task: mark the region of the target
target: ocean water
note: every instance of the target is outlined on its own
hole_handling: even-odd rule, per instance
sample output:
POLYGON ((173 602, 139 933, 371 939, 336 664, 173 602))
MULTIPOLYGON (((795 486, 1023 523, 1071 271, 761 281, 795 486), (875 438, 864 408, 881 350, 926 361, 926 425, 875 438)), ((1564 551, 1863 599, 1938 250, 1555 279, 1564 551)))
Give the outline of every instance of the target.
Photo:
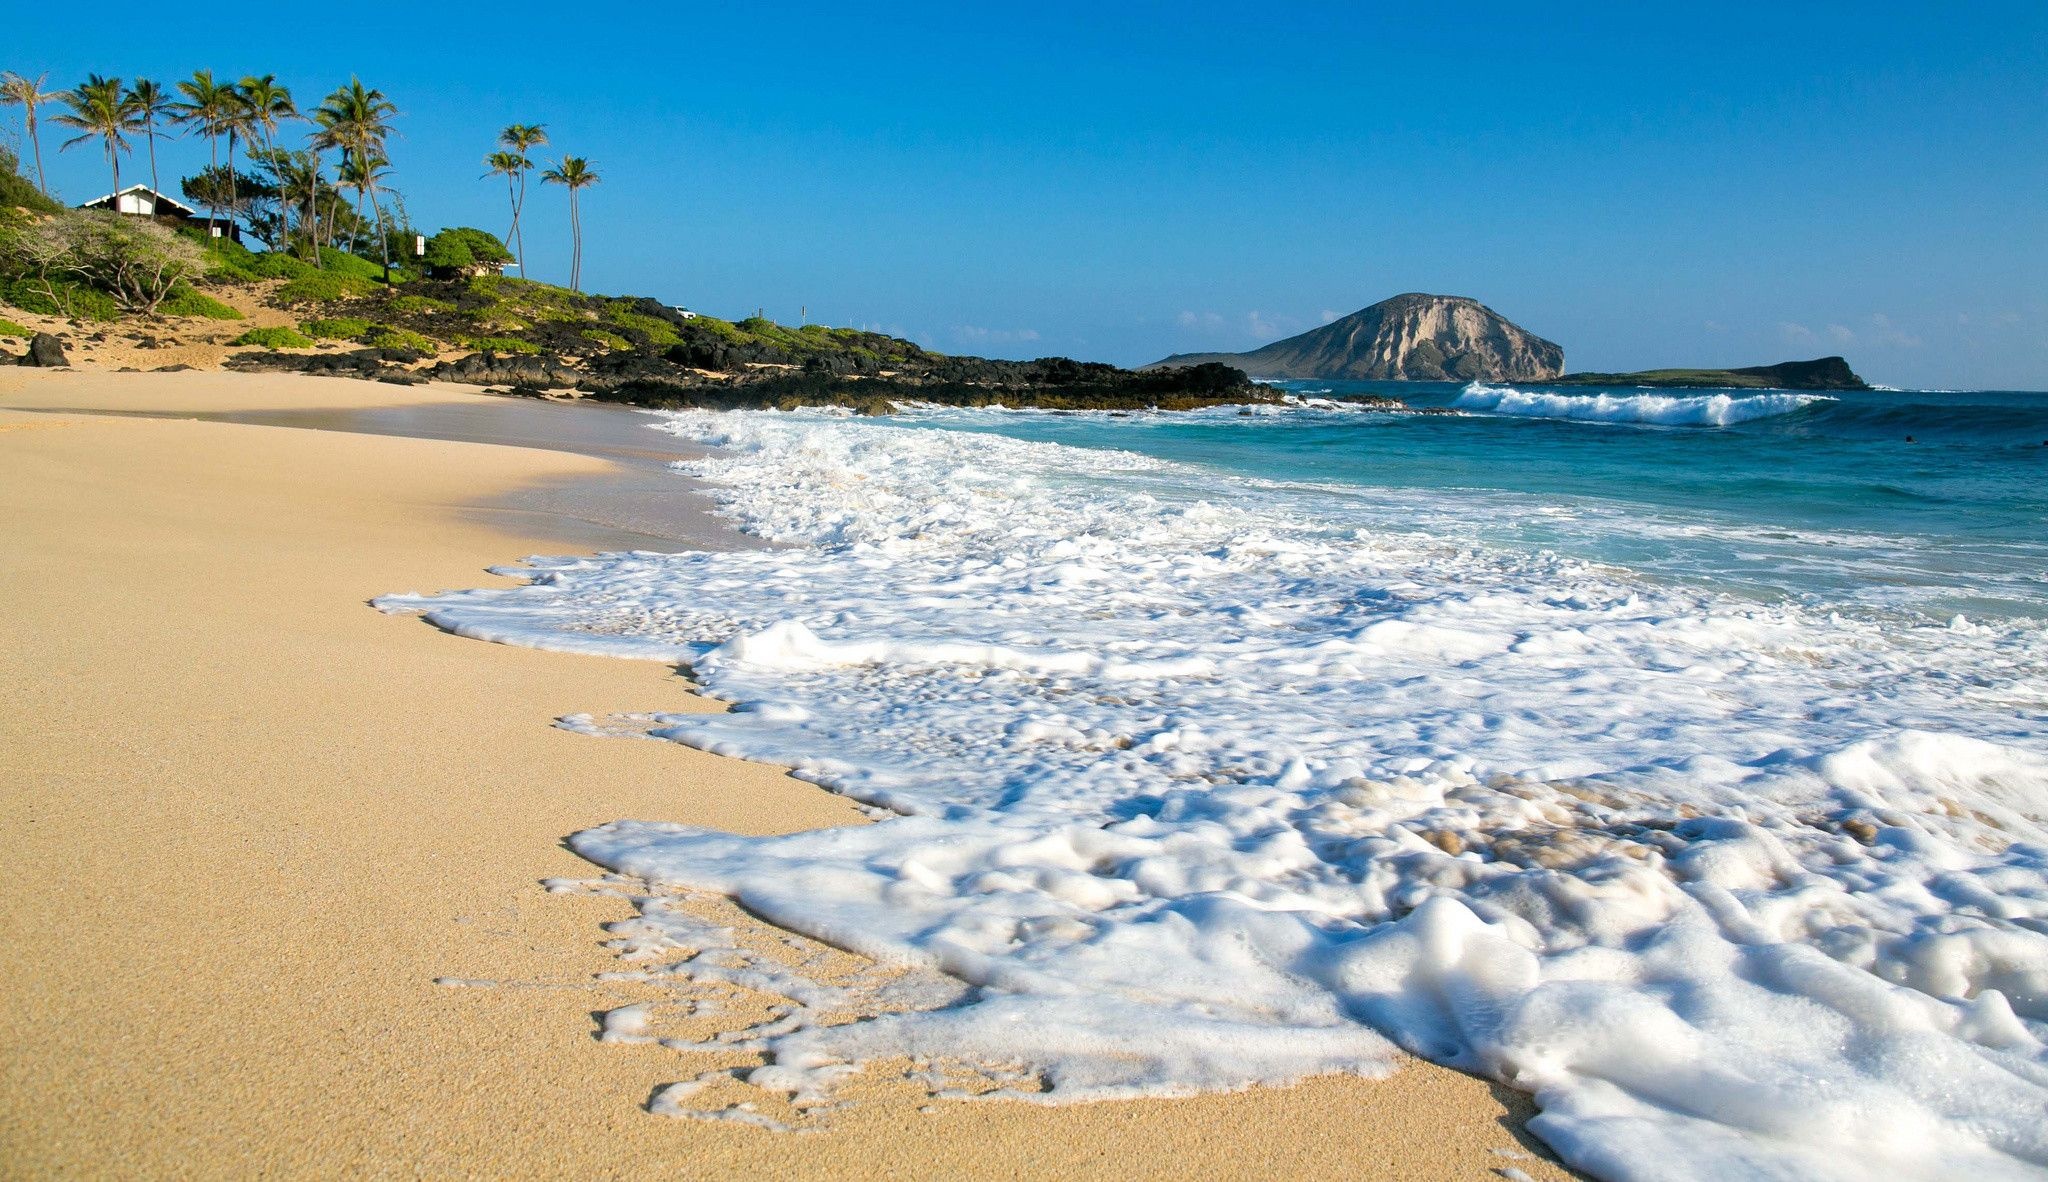
POLYGON ((724 514, 785 548, 721 554, 616 554, 534 561, 530 586, 379 600, 480 639, 685 663, 732 714, 563 719, 572 729, 653 736, 777 763, 870 805, 879 825, 769 839, 739 838, 648 818, 623 819, 570 839, 587 858, 677 893, 645 900, 627 938, 649 977, 689 990, 749 983, 786 999, 771 1020, 736 1037, 765 1060, 738 1080, 760 1103, 683 1078, 655 1107, 678 1115, 760 1121, 768 1098, 802 1114, 829 1110, 848 1064, 898 1054, 1047 1102, 1237 1087, 1330 1071, 1383 1072, 1394 1046, 1531 1091, 1542 1111, 1531 1126, 1569 1161, 1601 1177, 2041 1177, 2048 1158, 2048 394, 1643 391, 1404 385, 1376 389, 1453 414, 1375 414, 1340 401, 1374 386, 1294 383, 1292 406, 1126 415, 915 409, 883 421, 818 412, 668 415, 656 427, 720 449, 684 467, 713 482, 724 514), (759 962, 674 901, 723 895, 777 924, 905 970, 887 981, 804 981, 759 962))

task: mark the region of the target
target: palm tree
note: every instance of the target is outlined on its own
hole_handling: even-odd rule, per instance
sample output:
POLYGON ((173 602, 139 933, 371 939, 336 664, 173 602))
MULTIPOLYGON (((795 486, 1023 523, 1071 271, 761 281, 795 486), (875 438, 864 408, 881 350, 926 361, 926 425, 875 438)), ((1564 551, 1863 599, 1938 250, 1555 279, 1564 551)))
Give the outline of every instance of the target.
POLYGON ((353 189, 357 194, 358 220, 363 199, 368 198, 376 218, 377 234, 382 253, 384 280, 388 288, 390 281, 389 235, 386 231, 383 209, 376 196, 390 174, 389 161, 379 153, 366 156, 350 156, 345 158, 339 170, 337 186, 344 189, 353 189))
POLYGON ((56 123, 81 130, 81 134, 66 142, 60 151, 94 139, 101 140, 112 172, 114 200, 113 207, 118 213, 120 192, 119 153, 130 151, 125 135, 136 127, 134 111, 128 103, 119 78, 109 78, 94 74, 85 82, 59 96, 70 112, 54 117, 56 123))
POLYGON ((42 161, 38 131, 38 108, 41 103, 58 97, 56 93, 41 90, 48 76, 46 72, 32 79, 10 72, 0 73, 0 102, 23 107, 25 116, 25 128, 33 147, 38 177, 38 188, 47 195, 48 189, 42 161))
MULTIPOLYGON (((383 155, 384 144, 391 133, 390 120, 398 114, 397 108, 380 91, 364 87, 359 78, 352 78, 350 85, 332 92, 312 116, 319 129, 311 139, 315 151, 338 147, 344 154, 342 169, 345 177, 352 165, 361 173, 365 161, 375 161, 369 172, 388 164, 383 155)), ((362 202, 368 190, 358 188, 356 211, 359 222, 362 202)))
MULTIPOLYGON (((520 226, 520 215, 518 194, 515 185, 532 166, 531 160, 517 152, 500 151, 488 155, 484 161, 488 170, 484 177, 503 175, 508 179, 508 199, 512 213, 511 228, 507 236, 507 242, 517 242, 520 226)), ((524 276, 523 257, 517 261, 524 276)))
POLYGON ((597 184, 600 178, 587 159, 579 157, 564 157, 556 166, 543 173, 543 182, 563 185, 569 193, 572 228, 572 263, 570 280, 572 291, 580 291, 580 262, 582 246, 578 200, 578 190, 597 184))
POLYGON ((278 249, 286 249, 289 240, 281 227, 286 210, 296 205, 300 211, 300 233, 310 240, 318 233, 317 202, 322 190, 321 164, 313 152, 271 149, 264 156, 277 180, 281 222, 278 249))
MULTIPOLYGON (((218 146, 220 138, 228 133, 236 118, 236 109, 242 105, 234 84, 215 82, 210 70, 199 70, 188 80, 178 82, 175 87, 186 99, 174 106, 175 118, 181 123, 195 127, 208 139, 210 151, 210 165, 217 169, 219 165, 218 146)), ((209 205, 208 234, 214 233, 216 206, 209 205)))
POLYGON ((149 147, 152 189, 161 193, 154 142, 164 134, 157 130, 159 121, 169 122, 172 111, 172 104, 169 94, 160 84, 148 79, 137 79, 128 89, 126 101, 134 121, 141 127, 149 147))
POLYGON ((278 84, 274 74, 247 76, 236 87, 249 113, 251 127, 259 133, 265 149, 276 150, 275 136, 279 125, 286 120, 298 117, 299 113, 289 88, 278 84))
MULTIPOLYGON (((247 125, 252 134, 259 136, 267 156, 274 156, 276 149, 276 132, 281 122, 299 115, 289 88, 278 84, 274 73, 260 76, 246 76, 236 87, 247 113, 247 125)), ((281 241, 288 228, 290 202, 279 199, 279 234, 281 241)))
POLYGON ((529 154, 533 148, 547 144, 548 139, 544 124, 523 125, 514 123, 501 131, 499 141, 502 147, 519 156, 524 162, 514 177, 516 181, 516 194, 513 200, 513 213, 512 236, 516 240, 515 249, 522 278, 528 276, 524 266, 522 217, 525 192, 526 175, 533 167, 529 154))

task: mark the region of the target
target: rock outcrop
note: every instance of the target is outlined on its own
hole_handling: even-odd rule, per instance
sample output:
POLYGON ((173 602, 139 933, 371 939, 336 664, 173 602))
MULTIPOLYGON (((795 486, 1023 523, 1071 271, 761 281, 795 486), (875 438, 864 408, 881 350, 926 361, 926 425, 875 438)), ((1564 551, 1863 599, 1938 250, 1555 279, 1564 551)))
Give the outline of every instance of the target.
POLYGON ((50 333, 38 332, 31 339, 27 353, 19 360, 19 365, 41 367, 62 367, 68 365, 68 359, 61 341, 50 333))
POLYGON ((1854 391, 1871 389, 1839 355, 1804 361, 1789 361, 1773 365, 1725 369, 1664 369, 1621 373, 1603 372, 1568 374, 1554 380, 1554 384, 1699 388, 1734 388, 1854 391))
POLYGON ((1305 379, 1481 381, 1544 380, 1563 373, 1562 347, 1525 331, 1478 302, 1462 297, 1409 293, 1387 299, 1324 326, 1243 354, 1177 354, 1146 368, 1163 368, 1217 362, 1241 369, 1255 378, 1305 379))

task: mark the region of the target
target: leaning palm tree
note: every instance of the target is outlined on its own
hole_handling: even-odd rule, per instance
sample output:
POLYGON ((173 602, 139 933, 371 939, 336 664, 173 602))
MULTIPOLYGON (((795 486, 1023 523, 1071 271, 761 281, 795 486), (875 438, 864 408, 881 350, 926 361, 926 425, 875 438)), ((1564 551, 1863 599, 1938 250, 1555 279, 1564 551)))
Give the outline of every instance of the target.
POLYGON ((21 106, 24 110, 26 133, 32 145, 36 163, 38 188, 47 195, 48 189, 41 156, 38 129, 38 108, 42 103, 59 97, 56 93, 44 91, 41 87, 48 77, 47 72, 32 79, 10 72, 0 73, 0 102, 21 106))
POLYGON ((133 120, 139 127, 146 139, 149 149, 152 189, 160 194, 155 143, 164 134, 158 130, 159 122, 170 122, 173 107, 169 93, 159 84, 149 79, 137 79, 128 89, 126 99, 133 120))
MULTIPOLYGON (((511 227, 506 238, 507 243, 517 243, 520 230, 520 206, 517 185, 532 166, 530 159, 516 152, 508 151, 498 151, 487 156, 484 161, 488 170, 484 177, 503 175, 508 181, 508 199, 511 211, 511 227)), ((517 260, 523 277, 524 274, 523 256, 517 260)))
POLYGON ((94 74, 85 82, 58 97, 70 110, 53 118, 58 124, 80 130, 81 134, 66 142, 60 151, 96 139, 101 140, 112 173, 115 212, 119 211, 120 176, 119 154, 131 150, 125 135, 136 128, 134 111, 128 103, 119 78, 109 78, 94 74))
MULTIPOLYGON (((175 87, 186 99, 174 105, 174 117, 181 123, 195 128, 209 141, 211 167, 217 169, 219 165, 219 141, 234 125, 242 103, 234 84, 215 81, 210 70, 198 70, 191 79, 178 82, 175 87)), ((208 231, 213 234, 217 206, 209 202, 208 231)))
POLYGON ((596 184, 601 179, 586 158, 564 157, 556 166, 543 173, 543 182, 563 185, 569 192, 572 232, 572 262, 570 280, 571 291, 580 291, 580 262, 582 245, 578 199, 579 190, 596 184))
POLYGON ((516 174, 516 194, 513 199, 513 215, 512 234, 521 276, 526 277, 527 273, 524 264, 522 218, 525 195, 526 175, 532 168, 530 153, 531 149, 548 144, 548 139, 544 124, 514 124, 502 129, 499 138, 500 145, 526 161, 516 174))

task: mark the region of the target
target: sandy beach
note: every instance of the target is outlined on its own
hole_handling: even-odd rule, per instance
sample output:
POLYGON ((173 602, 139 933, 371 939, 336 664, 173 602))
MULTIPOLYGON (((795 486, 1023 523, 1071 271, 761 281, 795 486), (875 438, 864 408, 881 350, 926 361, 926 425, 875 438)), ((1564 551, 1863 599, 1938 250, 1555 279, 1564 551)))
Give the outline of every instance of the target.
POLYGON ((663 743, 585 737, 550 725, 570 712, 715 710, 667 666, 486 645, 366 606, 380 593, 488 585, 485 568, 532 554, 662 543, 647 499, 660 455, 549 450, 545 429, 493 415, 604 413, 576 407, 531 409, 457 389, 231 374, 0 371, 0 575, 9 591, 0 660, 0 802, 11 847, 0 865, 0 1174, 12 1177, 462 1175, 1263 1177, 1281 1174, 1399 1178, 1567 1177, 1519 1127, 1531 1110, 1519 1094, 1415 1060, 1384 1081, 1334 1077, 1225 1095, 1057 1107, 1007 1102, 937 1104, 880 1087, 813 1134, 786 1134, 650 1116, 649 1093, 682 1074, 675 1051, 599 1043, 593 1014, 654 996, 646 986, 595 980, 617 965, 601 925, 632 913, 623 900, 546 893, 540 880, 598 873, 560 845, 566 834, 620 818, 668 819, 753 834, 862 822, 854 805, 778 771, 663 743), (368 412, 415 412, 445 429, 333 430, 368 412), (448 989, 440 977, 499 983, 448 989))

